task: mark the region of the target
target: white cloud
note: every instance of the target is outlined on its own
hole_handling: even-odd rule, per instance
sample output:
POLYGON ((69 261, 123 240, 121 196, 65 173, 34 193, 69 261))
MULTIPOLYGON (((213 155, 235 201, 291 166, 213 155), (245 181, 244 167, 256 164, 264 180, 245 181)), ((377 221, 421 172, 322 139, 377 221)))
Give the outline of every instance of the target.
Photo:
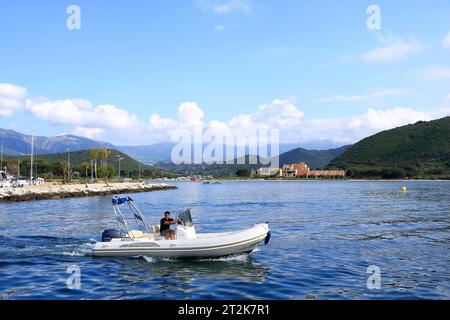
POLYGON ((168 119, 155 114, 151 118, 151 128, 160 138, 165 134, 166 140, 170 135, 172 130, 182 129, 205 128, 212 134, 231 135, 249 130, 268 129, 278 129, 280 130, 285 128, 298 129, 304 116, 303 112, 297 109, 291 100, 275 99, 272 103, 259 106, 258 110, 253 113, 237 115, 226 121, 213 120, 207 123, 203 122, 204 113, 195 102, 187 102, 180 105, 178 109, 178 119, 168 119))
POLYGON ((365 128, 376 131, 380 130, 384 130, 388 129, 423 120, 428 121, 432 119, 425 112, 417 111, 407 108, 398 107, 393 109, 383 110, 376 110, 372 108, 369 108, 366 114, 362 116, 353 118, 351 120, 349 123, 349 128, 365 128))
POLYGON ((450 79, 450 68, 449 68, 442 66, 434 65, 436 66, 429 66, 420 70, 417 71, 419 77, 422 78, 426 80, 435 80, 446 79, 450 79))
POLYGON ((276 99, 272 102, 273 103, 261 105, 258 111, 252 114, 245 114, 234 117, 226 123, 230 128, 242 130, 249 129, 263 129, 261 128, 277 129, 299 125, 300 121, 304 116, 304 113, 297 108, 290 100, 276 99))
MULTIPOLYGON (((305 119, 304 113, 294 103, 292 99, 275 99, 270 103, 261 105, 255 112, 237 115, 225 121, 213 120, 205 123, 203 110, 193 101, 181 103, 175 119, 165 118, 157 114, 153 114, 148 122, 140 121, 136 115, 112 105, 105 105, 93 106, 89 101, 81 99, 52 100, 45 98, 32 98, 26 99, 27 92, 26 88, 2 84, 0 88, 0 94, 2 98, 15 99, 24 104, 22 108, 48 124, 72 127, 72 133, 95 139, 104 140, 117 144, 149 144, 166 141, 170 141, 171 134, 173 130, 198 128, 209 129, 212 133, 231 134, 248 130, 269 129, 278 129, 280 133, 280 139, 282 143, 295 143, 302 144, 326 141, 336 144, 342 144, 353 143, 363 138, 380 131, 423 120, 431 120, 450 115, 450 108, 434 109, 423 111, 402 107, 380 110, 370 108, 363 114, 345 118, 305 119)), ((410 89, 378 89, 365 96, 353 96, 363 98, 349 98, 363 101, 369 97, 381 97, 409 93, 410 89)))
POLYGON ((444 38, 442 41, 442 44, 443 48, 450 51, 450 31, 444 38))
POLYGON ((384 110, 378 110, 371 108, 364 114, 347 118, 325 119, 316 119, 305 121, 300 132, 297 136, 302 139, 296 142, 306 143, 320 141, 329 141, 337 145, 350 144, 354 143, 364 138, 379 132, 397 127, 422 121, 428 121, 450 115, 450 109, 440 109, 424 111, 419 111, 408 108, 400 107, 384 110))
POLYGON ((2 96, 14 98, 24 98, 27 94, 27 89, 24 87, 6 83, 0 83, 0 93, 2 96))
POLYGON ((194 102, 184 102, 179 105, 177 115, 177 119, 164 118, 157 114, 153 114, 150 119, 150 128, 153 130, 158 130, 165 131, 179 129, 186 129, 198 127, 203 127, 203 121, 204 113, 202 109, 194 102))
POLYGON ((26 99, 26 109, 36 117, 52 125, 69 125, 78 127, 95 128, 124 129, 134 127, 138 127, 141 125, 136 116, 123 109, 118 108, 113 105, 101 105, 94 107, 89 101, 82 99, 70 99, 53 101, 46 98, 39 98, 35 99, 26 99))
POLYGON ((327 97, 323 97, 316 100, 316 102, 343 102, 347 103, 368 101, 379 98, 391 96, 403 95, 412 93, 412 89, 396 88, 388 88, 384 89, 379 89, 368 94, 364 95, 338 95, 327 97))
POLYGON ((0 116, 10 116, 24 107, 24 99, 27 95, 27 89, 23 87, 11 84, 5 83, 0 83, 0 116))
POLYGON ((153 129, 157 130, 162 129, 171 129, 176 128, 177 124, 178 125, 177 121, 171 119, 165 118, 163 118, 157 114, 153 114, 150 119, 150 125, 153 129))
MULTIPOLYGON (((252 115, 243 115, 235 117, 225 125, 228 130, 239 129, 243 130, 247 128, 268 128, 280 130, 280 139, 282 143, 288 143, 311 144, 322 141, 327 141, 335 145, 351 144, 378 132, 419 121, 427 121, 439 118, 450 114, 450 109, 439 109, 424 111, 420 111, 403 107, 399 107, 383 110, 378 110, 370 107, 365 114, 345 118, 317 119, 304 119, 303 112, 299 111, 296 107, 287 103, 282 106, 283 111, 278 116, 273 113, 266 114, 264 109, 252 115)), ((270 105, 275 110, 276 108, 277 102, 270 105)), ((225 131, 224 126, 220 130, 225 131)))
POLYGON ((85 137, 92 139, 100 139, 105 138, 106 135, 104 134, 106 133, 105 129, 101 128, 91 128, 81 127, 77 127, 74 129, 74 133, 77 135, 85 137))
POLYGON ((250 114, 244 114, 236 116, 227 121, 212 121, 208 123, 207 128, 212 131, 223 135, 255 129, 278 129, 280 133, 280 142, 285 143, 312 144, 325 141, 334 145, 341 145, 354 143, 366 137, 381 131, 390 129, 419 121, 427 121, 450 115, 450 109, 437 109, 425 111, 420 111, 409 108, 402 107, 380 110, 369 108, 366 113, 352 117, 338 118, 305 119, 304 114, 289 100, 276 99, 272 103, 261 106, 257 112, 250 114))
POLYGON ((185 102, 180 105, 178 109, 178 116, 181 126, 186 127, 194 127, 201 126, 203 125, 203 121, 204 113, 200 107, 194 102, 185 102))
POLYGON ((207 123, 203 122, 204 112, 195 102, 184 102, 178 108, 177 119, 164 118, 157 114, 153 114, 148 124, 140 123, 137 127, 132 124, 123 130, 115 130, 110 127, 76 127, 75 133, 91 138, 99 139, 105 137, 114 143, 139 144, 151 144, 170 140, 171 134, 174 130, 199 128, 208 129, 211 134, 232 135, 250 130, 269 129, 278 129, 280 133, 280 143, 312 144, 322 142, 334 145, 341 145, 354 143, 366 137, 381 131, 420 121, 427 121, 450 115, 450 108, 445 108, 422 111, 404 107, 399 107, 381 110, 370 108, 364 114, 343 118, 330 118, 304 119, 304 113, 295 106, 291 100, 276 99, 270 104, 261 105, 256 112, 234 116, 227 121, 212 120, 207 123), (133 141, 127 140, 133 130, 133 141))
POLYGON ((250 14, 252 11, 252 5, 250 0, 196 0, 195 3, 201 8, 205 11, 211 11, 217 14, 228 14, 234 12, 240 12, 246 14, 250 14))
POLYGON ((370 51, 363 54, 360 58, 361 61, 369 63, 382 64, 396 62, 404 60, 412 55, 416 54, 422 51, 424 47, 422 43, 417 40, 413 39, 407 41, 400 38, 394 37, 388 38, 380 38, 381 43, 382 41, 383 46, 374 49, 370 51))

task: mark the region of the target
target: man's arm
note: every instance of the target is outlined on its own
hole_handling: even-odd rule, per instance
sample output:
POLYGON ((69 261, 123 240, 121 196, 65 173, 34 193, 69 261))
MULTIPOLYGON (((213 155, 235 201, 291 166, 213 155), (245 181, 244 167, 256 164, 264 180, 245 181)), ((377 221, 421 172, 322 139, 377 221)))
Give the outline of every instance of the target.
POLYGON ((178 220, 176 219, 172 221, 165 221, 164 224, 167 225, 177 224, 178 222, 178 220))

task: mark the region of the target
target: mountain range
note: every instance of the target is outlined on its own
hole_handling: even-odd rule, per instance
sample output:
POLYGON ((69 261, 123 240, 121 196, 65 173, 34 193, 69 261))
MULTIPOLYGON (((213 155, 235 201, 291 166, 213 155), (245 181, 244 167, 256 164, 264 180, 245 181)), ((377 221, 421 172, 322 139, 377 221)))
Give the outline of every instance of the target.
MULTIPOLYGON (((34 136, 34 152, 37 154, 44 154, 59 153, 66 152, 68 148, 71 151, 76 151, 97 148, 105 148, 112 149, 116 147, 109 143, 97 141, 82 137, 71 135, 62 135, 60 136, 52 137, 34 136)), ((0 127, 0 149, 3 144, 4 154, 11 155, 26 155, 31 153, 31 135, 26 135, 13 130, 1 129, 0 127)))
MULTIPOLYGON (((354 145, 326 150, 309 150, 291 145, 280 145, 279 165, 301 162, 306 162, 311 169, 322 168, 341 168, 346 170, 349 177, 360 178, 435 178, 450 179, 450 116, 440 119, 427 122, 423 121, 389 130, 384 131, 364 139, 354 145)), ((36 137, 36 151, 37 155, 50 154, 58 154, 57 160, 63 159, 68 149, 73 152, 100 147, 112 150, 116 149, 143 163, 149 163, 166 171, 182 173, 199 174, 207 173, 217 176, 233 176, 237 170, 248 170, 264 166, 263 164, 251 165, 225 165, 217 164, 208 166, 204 164, 190 165, 176 165, 170 162, 170 156, 174 143, 165 143, 146 146, 115 146, 108 143, 71 135, 54 137, 36 137)), ((4 144, 4 155, 26 155, 30 153, 30 145, 31 137, 12 130, 0 129, 0 144, 4 144)), ((130 167, 136 168, 138 164, 130 161, 130 167)), ((262 159, 257 155, 250 155, 257 158, 262 159)))
MULTIPOLYGON (((176 143, 170 142, 160 143, 152 145, 132 146, 118 146, 105 142, 90 139, 73 135, 62 135, 53 137, 35 136, 35 147, 34 152, 38 155, 73 152, 95 148, 106 148, 119 151, 124 153, 144 164, 157 164, 163 167, 167 168, 171 167, 171 152, 176 143)), ((280 144, 279 149, 281 167, 284 163, 307 162, 310 167, 314 168, 318 167, 322 168, 329 164, 336 156, 345 151, 348 147, 326 150, 308 150, 303 148, 299 148, 298 144, 280 144)), ((13 130, 0 129, 0 148, 3 143, 3 150, 5 155, 27 155, 31 153, 31 135, 26 135, 13 130)), ((247 147, 246 154, 250 153, 247 147)))

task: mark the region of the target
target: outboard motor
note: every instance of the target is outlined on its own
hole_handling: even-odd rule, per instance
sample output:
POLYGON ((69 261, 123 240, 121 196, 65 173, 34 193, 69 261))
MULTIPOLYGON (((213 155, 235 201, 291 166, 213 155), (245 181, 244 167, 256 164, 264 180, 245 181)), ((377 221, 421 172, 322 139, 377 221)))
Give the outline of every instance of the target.
POLYGON ((107 229, 109 230, 105 230, 102 234, 102 242, 109 242, 113 239, 126 237, 126 234, 123 232, 119 230, 115 229, 107 229))

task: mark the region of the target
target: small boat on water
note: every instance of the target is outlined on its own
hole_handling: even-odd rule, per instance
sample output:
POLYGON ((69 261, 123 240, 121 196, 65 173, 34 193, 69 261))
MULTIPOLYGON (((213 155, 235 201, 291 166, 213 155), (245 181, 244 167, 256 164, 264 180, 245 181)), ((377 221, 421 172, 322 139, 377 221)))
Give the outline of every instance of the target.
POLYGON ((151 226, 145 217, 130 197, 123 198, 115 197, 112 201, 117 225, 117 229, 109 229, 104 231, 102 235, 102 241, 95 244, 92 250, 94 256, 102 257, 127 256, 138 256, 184 258, 212 258, 252 252, 261 241, 268 245, 270 238, 269 223, 262 223, 241 231, 217 233, 197 233, 192 221, 190 209, 178 212, 176 216, 177 225, 174 240, 168 240, 160 234, 159 226, 151 226), (133 215, 133 219, 125 219, 120 207, 127 205, 133 215), (134 231, 129 224, 132 220, 137 227, 134 231))
POLYGON ((203 184, 221 184, 221 182, 219 181, 204 181, 203 184))

